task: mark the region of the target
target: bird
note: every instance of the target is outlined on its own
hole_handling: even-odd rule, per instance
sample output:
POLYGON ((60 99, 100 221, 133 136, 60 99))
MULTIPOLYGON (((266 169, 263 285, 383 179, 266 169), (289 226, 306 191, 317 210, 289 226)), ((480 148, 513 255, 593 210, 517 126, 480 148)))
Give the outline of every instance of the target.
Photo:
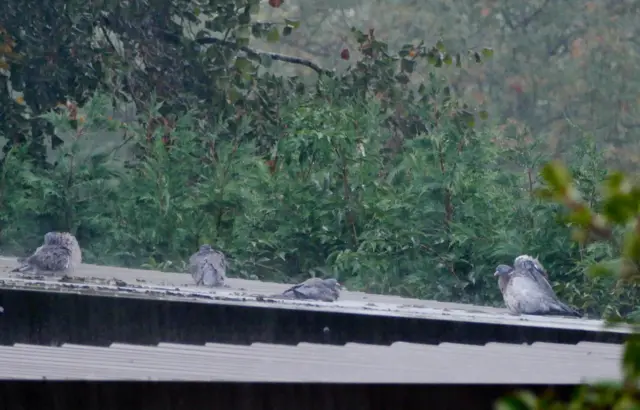
POLYGON ((225 255, 221 252, 214 249, 208 244, 202 244, 198 251, 191 256, 189 260, 189 270, 197 286, 218 287, 226 287, 225 283, 226 277, 226 270, 228 266, 225 255))
POLYGON ((541 264, 537 258, 534 258, 528 255, 521 255, 516 257, 514 261, 514 269, 517 269, 528 272, 534 280, 535 280, 543 287, 548 291, 553 293, 553 289, 550 284, 548 280, 548 275, 542 264, 541 264))
POLYGON ((13 269, 12 272, 28 273, 51 276, 58 274, 65 274, 72 273, 82 262, 82 251, 75 236, 67 232, 58 232, 52 231, 45 234, 43 244, 30 256, 21 260, 21 265, 17 268, 13 269))
POLYGON ((531 270, 535 270, 534 262, 530 260, 521 260, 518 268, 502 264, 497 266, 494 276, 499 276, 498 284, 506 306, 510 313, 514 315, 526 314, 533 315, 556 315, 582 317, 580 313, 558 300, 557 296, 550 286, 547 287, 534 277, 532 277, 531 270))
POLYGON ((284 291, 280 296, 293 299, 313 300, 329 302, 335 302, 339 297, 342 286, 335 278, 322 279, 315 276, 284 291))

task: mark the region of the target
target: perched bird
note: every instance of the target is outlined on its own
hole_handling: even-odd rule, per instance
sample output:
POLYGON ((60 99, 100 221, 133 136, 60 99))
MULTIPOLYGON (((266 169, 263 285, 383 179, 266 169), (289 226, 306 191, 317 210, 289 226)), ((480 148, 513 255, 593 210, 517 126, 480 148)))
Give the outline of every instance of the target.
POLYGON ((313 277, 284 291, 281 296, 294 299, 315 300, 329 302, 334 302, 339 298, 341 286, 337 280, 333 278, 324 279, 313 277))
POLYGON ((503 295, 505 304, 511 314, 517 315, 521 314, 538 315, 557 315, 581 317, 580 313, 561 302, 560 302, 550 286, 544 285, 533 277, 529 270, 536 269, 533 262, 529 260, 522 260, 519 268, 514 268, 507 265, 499 265, 496 269, 494 275, 499 277, 498 285, 503 295))
POLYGON ((44 243, 30 256, 21 260, 21 265, 17 268, 12 270, 12 272, 30 273, 38 275, 48 275, 65 274, 73 272, 82 262, 82 252, 77 240, 72 234, 65 232, 47 232, 44 237, 44 243))
POLYGON ((189 270, 197 286, 220 287, 225 287, 226 274, 226 270, 228 266, 225 255, 223 253, 213 249, 209 244, 203 244, 196 253, 191 256, 189 260, 189 270))
POLYGON ((537 281, 539 285, 545 288, 549 292, 553 293, 553 290, 548 280, 548 275, 546 271, 542 265, 537 258, 534 258, 528 255, 521 255, 515 258, 514 265, 514 269, 525 271, 529 273, 533 279, 537 281))

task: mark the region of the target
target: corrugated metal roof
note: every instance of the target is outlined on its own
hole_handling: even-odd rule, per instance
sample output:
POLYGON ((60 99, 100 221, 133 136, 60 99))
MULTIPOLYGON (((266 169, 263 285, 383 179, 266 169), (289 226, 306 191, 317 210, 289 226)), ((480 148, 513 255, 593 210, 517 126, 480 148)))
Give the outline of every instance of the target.
POLYGON ((514 383, 546 384, 577 383, 601 380, 619 380, 622 345, 616 345, 582 342, 577 345, 538 343, 523 345, 492 343, 482 346, 445 343, 438 345, 427 345, 398 342, 389 346, 367 345, 349 343, 344 346, 321 345, 304 343, 294 346, 255 343, 250 346, 218 344, 210 343, 202 346, 161 343, 156 346, 145 346, 113 343, 110 347, 99 347, 67 344, 57 347, 17 344, 13 346, 0 346, 0 378, 28 379, 167 380, 273 382, 412 383, 514 383))
MULTIPOLYGON (((175 273, 84 264, 75 272, 73 283, 61 283, 57 277, 40 280, 24 279, 9 271, 18 265, 16 258, 0 257, 0 288, 22 288, 38 290, 70 292, 174 300, 188 300, 206 303, 224 303, 277 308, 321 310, 325 311, 375 315, 408 317, 540 327, 598 331, 604 327, 603 321, 596 320, 543 316, 512 316, 504 309, 489 307, 405 298, 387 295, 377 295, 358 292, 342 291, 339 301, 333 303, 274 299, 266 297, 281 292, 292 285, 231 278, 227 279, 229 288, 207 288, 194 286, 189 274, 175 273)), ((619 327, 608 331, 623 333, 630 333, 629 328, 619 327)))

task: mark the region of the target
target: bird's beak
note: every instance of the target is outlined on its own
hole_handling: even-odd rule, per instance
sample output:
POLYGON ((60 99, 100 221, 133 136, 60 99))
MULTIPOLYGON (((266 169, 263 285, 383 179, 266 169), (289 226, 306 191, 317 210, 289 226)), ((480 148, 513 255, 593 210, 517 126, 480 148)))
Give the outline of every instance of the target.
POLYGON ((499 276, 499 272, 497 271, 495 271, 494 274, 494 276, 499 276))

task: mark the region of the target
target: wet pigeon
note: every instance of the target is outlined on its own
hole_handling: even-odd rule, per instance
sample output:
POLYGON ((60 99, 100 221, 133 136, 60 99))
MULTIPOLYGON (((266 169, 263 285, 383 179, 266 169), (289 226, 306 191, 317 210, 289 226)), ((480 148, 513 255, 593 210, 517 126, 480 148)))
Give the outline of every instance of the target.
POLYGON ((46 275, 67 274, 73 272, 82 262, 82 252, 76 239, 72 234, 65 232, 47 232, 44 237, 44 243, 30 256, 21 260, 21 265, 17 268, 11 271, 39 275, 46 275))
POLYGON ((556 315, 581 317, 580 313, 559 301, 549 284, 548 288, 533 277, 530 271, 536 269, 533 262, 529 260, 523 260, 520 267, 515 269, 507 265, 499 265, 496 269, 494 275, 499 277, 499 287, 502 293, 506 306, 511 314, 517 315, 521 314, 538 315, 556 315))
POLYGON ((323 279, 315 277, 309 279, 286 290, 281 294, 283 296, 294 299, 315 300, 329 302, 334 302, 339 298, 341 286, 337 280, 333 278, 323 279))
POLYGON ((548 280, 548 275, 542 264, 538 260, 537 258, 534 258, 528 255, 520 255, 515 259, 514 264, 514 269, 528 272, 534 280, 535 280, 544 288, 549 292, 553 293, 553 290, 548 280))
POLYGON ((191 256, 189 262, 189 270, 197 286, 220 287, 225 287, 227 263, 225 255, 223 253, 213 249, 209 244, 203 244, 196 253, 191 256))

